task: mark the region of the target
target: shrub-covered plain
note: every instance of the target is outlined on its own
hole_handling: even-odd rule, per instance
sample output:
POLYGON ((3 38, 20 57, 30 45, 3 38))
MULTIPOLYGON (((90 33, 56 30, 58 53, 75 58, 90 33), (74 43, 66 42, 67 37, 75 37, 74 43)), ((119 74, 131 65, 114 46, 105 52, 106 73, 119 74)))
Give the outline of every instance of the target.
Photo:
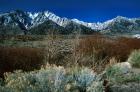
POLYGON ((83 36, 78 35, 74 36, 67 36, 50 35, 46 36, 36 36, 38 37, 32 36, 18 36, 14 37, 10 36, 0 37, 1 41, 0 42, 0 77, 1 75, 0 84, 0 92, 110 92, 112 86, 117 85, 125 84, 134 82, 138 83, 140 80, 140 74, 134 72, 128 71, 129 67, 118 66, 117 64, 125 63, 125 62, 129 63, 133 66, 139 68, 140 52, 139 53, 140 45, 140 39, 132 38, 126 38, 122 37, 118 38, 114 38, 101 35, 83 36))

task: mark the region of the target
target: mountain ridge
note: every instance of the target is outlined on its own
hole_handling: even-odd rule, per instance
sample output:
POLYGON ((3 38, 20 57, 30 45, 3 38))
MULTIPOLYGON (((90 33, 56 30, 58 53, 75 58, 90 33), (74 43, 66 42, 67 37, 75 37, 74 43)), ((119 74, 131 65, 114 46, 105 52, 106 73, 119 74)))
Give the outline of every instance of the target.
POLYGON ((140 18, 130 18, 119 16, 110 20, 108 20, 104 22, 90 23, 78 20, 79 19, 69 19, 65 17, 60 17, 51 12, 47 11, 40 12, 36 12, 32 13, 33 12, 27 12, 19 10, 14 10, 16 11, 10 11, 12 12, 0 14, 0 25, 4 25, 5 26, 7 25, 18 26, 23 30, 26 32, 26 31, 38 26, 38 25, 42 24, 46 21, 51 20, 51 22, 55 24, 55 23, 60 26, 68 30, 69 30, 68 28, 71 30, 83 30, 82 28, 86 29, 87 30, 96 31, 100 31, 100 32, 104 31, 108 32, 112 31, 119 32, 139 31, 140 29, 140 18), (74 26, 73 27, 69 27, 70 26, 74 26))
MULTIPOLYGON (((35 13, 33 14, 29 12, 19 11, 21 10, 15 10, 17 11, 8 12, 10 13, 1 14, 0 17, 0 23, 1 29, 5 29, 5 26, 11 27, 9 28, 8 29, 8 30, 13 27, 18 27, 24 32, 21 34, 29 34, 34 31, 31 30, 35 30, 37 31, 35 32, 40 33, 39 31, 40 31, 39 29, 43 30, 47 30, 47 32, 50 30, 60 30, 64 32, 65 31, 67 33, 66 31, 69 31, 71 33, 77 31, 81 31, 81 33, 85 31, 85 30, 89 30, 92 33, 95 31, 87 27, 84 27, 83 25, 76 23, 72 23, 74 22, 66 18, 62 18, 50 12, 47 12, 49 11, 35 13), (47 29, 38 28, 36 27, 43 27, 47 29), (39 25, 46 25, 46 27, 42 26, 39 25), (75 25, 70 25, 73 24, 75 25), (36 30, 37 28, 38 30, 36 30), (46 23, 48 24, 45 24, 46 23), (73 27, 70 27, 71 26, 73 27)), ((60 33, 62 33, 61 31, 60 33)))

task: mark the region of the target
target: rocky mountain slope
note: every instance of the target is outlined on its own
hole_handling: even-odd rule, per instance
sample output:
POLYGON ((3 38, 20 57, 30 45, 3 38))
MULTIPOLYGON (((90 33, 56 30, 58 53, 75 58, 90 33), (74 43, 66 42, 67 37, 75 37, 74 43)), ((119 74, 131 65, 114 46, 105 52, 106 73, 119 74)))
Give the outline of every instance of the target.
POLYGON ((101 23, 102 22, 94 23, 89 23, 77 20, 78 19, 74 19, 71 21, 77 22, 75 23, 81 24, 87 27, 98 30, 109 32, 127 32, 136 31, 140 31, 140 18, 128 18, 120 16, 117 16, 117 17, 111 20, 109 20, 105 22, 101 23))
POLYGON ((100 22, 96 23, 89 23, 81 21, 77 19, 74 19, 62 18, 48 11, 32 13, 30 12, 25 12, 20 10, 16 10, 6 13, 0 14, 0 34, 46 34, 48 31, 52 30, 56 30, 60 33, 68 34, 70 33, 77 32, 77 31, 82 33, 85 34, 89 34, 94 32, 97 31, 108 33, 109 32, 124 32, 139 31, 140 29, 140 18, 132 18, 132 19, 124 17, 119 16, 111 20, 101 23, 100 22), (18 30, 15 30, 16 29, 18 30))

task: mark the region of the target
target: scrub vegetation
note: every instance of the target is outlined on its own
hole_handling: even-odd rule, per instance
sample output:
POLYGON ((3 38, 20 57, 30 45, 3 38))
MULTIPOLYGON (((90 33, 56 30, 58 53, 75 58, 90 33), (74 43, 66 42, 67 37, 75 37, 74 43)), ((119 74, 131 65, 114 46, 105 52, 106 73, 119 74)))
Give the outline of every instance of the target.
POLYGON ((73 35, 56 35, 50 34, 45 36, 29 36, 31 35, 25 36, 6 36, 0 37, 0 78, 1 76, 0 83, 0 92, 120 92, 113 90, 115 85, 120 85, 130 83, 138 83, 140 80, 140 73, 134 72, 133 67, 139 70, 140 66, 140 39, 134 38, 119 37, 115 37, 105 36, 100 34, 90 35, 79 35, 81 34, 73 35), (132 69, 126 64, 132 65, 132 69))

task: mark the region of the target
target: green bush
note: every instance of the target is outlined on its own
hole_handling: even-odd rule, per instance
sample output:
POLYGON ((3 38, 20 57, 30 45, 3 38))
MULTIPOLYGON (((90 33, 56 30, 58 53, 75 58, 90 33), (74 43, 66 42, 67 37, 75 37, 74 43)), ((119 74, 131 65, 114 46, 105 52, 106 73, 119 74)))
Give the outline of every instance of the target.
POLYGON ((140 82, 140 74, 136 74, 131 72, 125 73, 124 73, 122 68, 118 66, 111 66, 107 68, 105 72, 105 77, 110 83, 110 85, 119 84, 123 84, 133 82, 140 82))
POLYGON ((131 65, 132 63, 132 66, 139 68, 140 68, 140 50, 139 50, 132 52, 128 59, 128 61, 131 65))
POLYGON ((111 66, 106 69, 106 74, 107 78, 112 78, 116 76, 121 74, 121 71, 119 67, 115 66, 111 66))

